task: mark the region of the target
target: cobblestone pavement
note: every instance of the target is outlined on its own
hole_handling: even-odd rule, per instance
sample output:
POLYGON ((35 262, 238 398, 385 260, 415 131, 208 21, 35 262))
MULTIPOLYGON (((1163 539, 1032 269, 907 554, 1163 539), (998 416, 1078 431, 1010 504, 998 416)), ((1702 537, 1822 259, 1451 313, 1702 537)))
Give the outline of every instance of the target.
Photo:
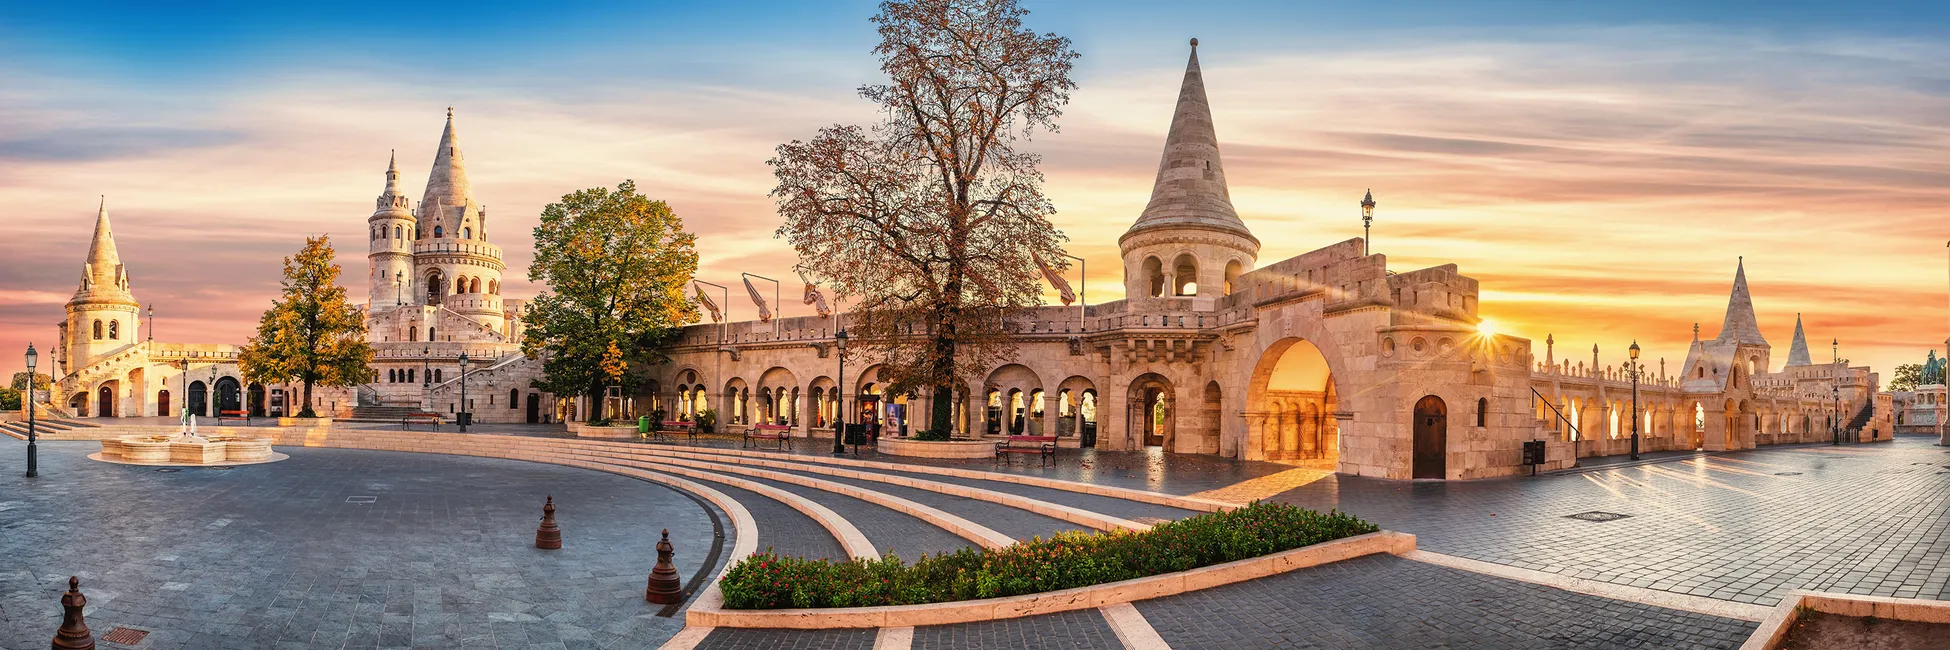
MULTIPOLYGON (((802 496, 831 509, 851 523, 884 555, 892 552, 909 561, 918 559, 922 554, 935 555, 952 552, 975 545, 969 541, 917 518, 852 497, 789 483, 752 477, 740 477, 802 496)), ((761 540, 767 534, 761 525, 761 540)))
POLYGON ((1123 647, 1102 614, 1093 608, 1045 615, 978 623, 917 627, 914 631, 913 647, 920 650, 975 650, 1001 648, 1026 650, 1119 649, 1123 647))
POLYGON ((575 649, 656 647, 681 628, 681 619, 662 618, 641 598, 659 528, 670 528, 680 575, 689 580, 709 552, 714 527, 697 501, 663 486, 616 475, 522 462, 422 454, 279 447, 289 461, 224 470, 194 468, 173 472, 86 460, 96 442, 42 442, 40 478, 26 479, 17 471, 25 444, 0 438, 8 469, 0 478, 0 649, 44 648, 60 623, 59 597, 69 575, 78 575, 89 600, 88 621, 98 637, 121 625, 151 631, 141 650, 228 648, 279 649, 362 647, 575 649), (534 549, 534 532, 544 495, 555 497, 566 544, 559 552, 534 549), (375 497, 370 503, 350 503, 349 497, 375 497))
POLYGON ((716 628, 697 646, 697 650, 872 650, 878 630, 870 629, 797 630, 737 628, 716 628))
POLYGON ((1617 649, 1738 648, 1757 624, 1600 598, 1382 555, 1369 556, 1252 581, 1136 603, 1137 608, 1173 648, 1456 648, 1574 648, 1617 649))
POLYGON ((1655 464, 1538 477, 1450 483, 1390 481, 1341 476, 1329 477, 1279 495, 1276 499, 1317 509, 1340 508, 1390 529, 1416 534, 1421 549, 1569 576, 1769 606, 1791 590, 1801 588, 1909 598, 1950 599, 1950 452, 1924 439, 1905 437, 1892 442, 1834 447, 1819 445, 1718 454, 1655 464), (1567 516, 1594 511, 1630 515, 1602 523, 1567 516))

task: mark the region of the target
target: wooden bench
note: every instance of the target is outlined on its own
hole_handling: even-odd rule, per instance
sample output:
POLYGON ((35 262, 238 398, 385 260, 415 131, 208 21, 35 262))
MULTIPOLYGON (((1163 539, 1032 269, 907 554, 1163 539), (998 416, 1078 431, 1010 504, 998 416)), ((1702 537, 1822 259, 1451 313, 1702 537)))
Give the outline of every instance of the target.
POLYGON ((225 422, 237 420, 241 420, 247 424, 250 422, 250 416, 248 411, 242 410, 221 410, 217 418, 220 426, 225 422))
POLYGON ((432 425, 433 430, 437 431, 442 418, 438 413, 424 412, 416 412, 407 414, 402 417, 402 430, 406 430, 409 424, 415 422, 422 422, 432 425))
POLYGON ((754 440, 779 440, 778 448, 782 450, 790 448, 791 425, 759 424, 748 427, 744 433, 744 441, 741 446, 752 446, 754 440))
POLYGON ((1040 455, 1040 460, 1047 462, 1053 461, 1056 448, 1057 436, 1034 436, 1010 435, 1003 441, 997 443, 996 452, 997 461, 1000 462, 1009 454, 1035 453, 1040 455))
POLYGON ((674 432, 683 432, 687 437, 687 442, 694 442, 698 433, 698 428, 694 421, 681 420, 679 421, 661 421, 657 430, 653 431, 653 435, 661 436, 670 434, 674 432))

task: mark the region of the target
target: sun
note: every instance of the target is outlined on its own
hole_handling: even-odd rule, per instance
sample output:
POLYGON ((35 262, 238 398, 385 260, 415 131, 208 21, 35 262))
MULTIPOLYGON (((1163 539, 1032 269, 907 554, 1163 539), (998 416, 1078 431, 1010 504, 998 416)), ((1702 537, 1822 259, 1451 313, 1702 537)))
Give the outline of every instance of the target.
POLYGON ((1477 329, 1480 335, 1486 338, 1493 338, 1496 334, 1496 323, 1488 319, 1483 319, 1478 322, 1477 329))

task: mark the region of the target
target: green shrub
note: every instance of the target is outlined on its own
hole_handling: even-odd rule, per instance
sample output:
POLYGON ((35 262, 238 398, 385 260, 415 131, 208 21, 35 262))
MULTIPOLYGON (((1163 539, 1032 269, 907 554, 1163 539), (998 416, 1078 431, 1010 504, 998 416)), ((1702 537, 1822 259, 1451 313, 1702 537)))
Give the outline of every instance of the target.
POLYGON ((929 429, 918 432, 913 435, 913 440, 924 441, 946 441, 951 439, 950 432, 942 430, 929 429))
POLYGON ((1255 557, 1380 530, 1375 525, 1340 511, 1322 513, 1285 504, 1257 502, 1231 511, 1204 514, 1156 526, 1145 532, 1084 533, 1072 531, 992 550, 965 549, 932 557, 924 555, 910 566, 892 553, 880 560, 828 560, 781 556, 768 549, 738 562, 719 583, 728 609, 818 608, 916 604, 1011 596, 1094 585, 1174 572, 1255 557))

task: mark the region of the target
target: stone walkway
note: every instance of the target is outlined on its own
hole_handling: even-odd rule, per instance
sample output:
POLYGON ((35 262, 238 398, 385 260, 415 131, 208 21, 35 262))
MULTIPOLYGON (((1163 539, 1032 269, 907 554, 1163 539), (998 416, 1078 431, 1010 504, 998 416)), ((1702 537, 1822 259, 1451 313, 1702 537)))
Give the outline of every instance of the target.
MULTIPOLYGON (((1634 594, 1688 594, 1758 609, 1795 587, 1945 599, 1950 455, 1920 439, 1840 448, 1803 447, 1660 459, 1654 463, 1544 476, 1454 483, 1382 481, 1283 466, 1154 452, 1063 451, 1054 467, 984 460, 919 462, 871 454, 836 460, 817 443, 789 452, 742 451, 726 439, 683 445, 588 441, 530 427, 517 436, 448 436, 443 446, 521 440, 523 458, 623 473, 677 474, 727 494, 752 514, 758 547, 813 557, 844 557, 850 548, 909 558, 987 543, 1074 530, 1111 529, 1191 516, 1198 510, 1163 493, 1239 502, 1266 497, 1320 509, 1339 508, 1420 538, 1421 549, 1467 559, 1438 564, 1377 556, 1129 606, 1113 617, 1092 609, 999 622, 872 631, 709 630, 694 647, 1011 647, 1120 648, 1132 622, 1174 647, 1737 647, 1753 623, 1634 594), (1610 591, 1562 592, 1529 575, 1585 578, 1621 586, 1610 591), (1081 486, 1023 484, 1039 477, 1160 493, 1085 494, 1081 486), (1535 626, 1523 613, 1538 611, 1579 625, 1535 626), (1587 511, 1630 515, 1610 522, 1566 518, 1587 511), (953 516, 979 532, 951 533, 937 517, 953 516), (1534 571, 1485 573, 1468 559, 1534 571)), ((394 612, 394 601, 416 602, 387 568, 401 562, 428 590, 497 587, 503 600, 458 602, 438 633, 410 634, 411 647, 651 648, 676 632, 678 619, 657 618, 640 600, 649 530, 688 511, 680 549, 708 546, 709 517, 694 501, 659 486, 608 474, 528 463, 431 455, 279 447, 294 459, 222 473, 267 482, 244 503, 203 510, 224 501, 175 484, 211 469, 170 474, 75 460, 95 443, 44 443, 50 474, 23 493, 18 477, 0 479, 0 512, 35 511, 26 521, 66 517, 113 548, 132 542, 119 528, 136 519, 172 540, 201 539, 205 554, 190 563, 159 565, 147 579, 193 585, 234 568, 237 551, 274 555, 273 567, 297 562, 313 575, 330 567, 357 567, 357 577, 337 577, 331 599, 299 607, 273 597, 256 625, 279 625, 274 647, 385 647, 385 617, 402 613, 410 623, 437 601, 419 600, 420 611, 394 612), (588 572, 615 581, 561 585, 512 558, 555 560, 531 549, 534 491, 545 488, 569 503, 604 502, 599 519, 568 524, 571 539, 596 534, 618 552, 588 572), (470 501, 474 512, 495 512, 492 523, 453 531, 452 513, 423 504, 376 519, 389 527, 326 517, 337 510, 309 502, 322 488, 296 489, 286 483, 340 487, 433 483, 443 490, 423 498, 470 501), (259 542, 203 528, 235 512, 262 519, 252 527, 307 552, 282 558, 259 542), (375 597, 380 629, 362 636, 360 598, 341 595, 368 581, 392 585, 375 597), (595 631, 551 637, 544 627, 565 622, 595 631), (161 504, 153 511, 119 503, 124 492, 161 504), (495 569, 488 584, 467 570, 477 557, 495 569), (611 483, 661 498, 617 496, 611 483), (466 612, 508 614, 512 620, 467 618, 466 612), (86 489, 48 476, 86 476, 86 489), (334 521, 360 533, 318 531, 334 521)), ((95 602, 89 614, 185 631, 154 647, 211 647, 179 640, 266 633, 217 627, 187 607, 159 621, 130 600, 111 569, 71 556, 95 602)), ((0 598, 0 623, 48 631, 64 569, 41 553, 28 577, 35 593, 0 598)), ((0 568, 31 555, 64 527, 23 526, 0 520, 0 568)), ((0 635, 0 650, 45 643, 0 635)), ((20 451, 10 439, 0 441, 0 455, 20 451)))

